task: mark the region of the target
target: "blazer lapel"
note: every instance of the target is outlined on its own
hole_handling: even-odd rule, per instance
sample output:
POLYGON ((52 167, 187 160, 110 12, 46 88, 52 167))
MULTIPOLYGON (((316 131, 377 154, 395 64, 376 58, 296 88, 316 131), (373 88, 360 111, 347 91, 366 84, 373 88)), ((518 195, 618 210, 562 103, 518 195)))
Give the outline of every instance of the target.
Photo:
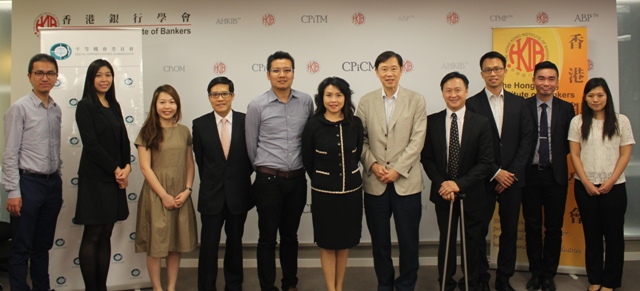
MULTIPOLYGON (((378 113, 377 119, 378 117, 379 121, 379 123, 383 132, 387 133, 388 132, 386 122, 386 118, 384 100, 382 94, 380 93, 378 101, 374 102, 374 112, 378 113)), ((378 92, 382 92, 382 88, 381 90, 378 92)))
MULTIPOLYGON (((231 114, 233 114, 233 118, 232 129, 230 145, 229 151, 227 159, 228 160, 235 151, 235 148, 239 148, 237 146, 233 146, 242 138, 241 136, 244 132, 242 128, 238 128, 242 126, 240 123, 239 118, 236 114, 232 109, 231 114)), ((245 149, 242 150, 246 150, 246 147, 245 149)))
POLYGON ((391 119, 389 123, 389 128, 393 128, 398 119, 402 114, 402 113, 406 108, 407 104, 407 100, 406 95, 404 89, 400 86, 398 93, 398 95, 395 101, 393 112, 391 119))
MULTIPOLYGON (((483 114, 486 116, 490 119, 492 127, 493 132, 494 130, 495 136, 496 136, 500 137, 498 127, 497 129, 496 121, 494 117, 492 109, 489 102, 489 95, 488 97, 484 89, 482 92, 483 98, 480 99, 480 103, 482 107, 482 108, 487 114, 483 114)), ((508 98, 504 98, 505 101, 503 107, 503 112, 507 112, 506 111, 506 99, 508 98)), ((503 114, 503 125, 504 123, 504 113, 503 114)))
MULTIPOLYGON (((460 157, 461 161, 464 160, 464 156, 466 149, 470 146, 466 140, 467 138, 468 140, 468 135, 471 134, 471 129, 474 125, 473 122, 473 115, 467 110, 465 114, 463 127, 461 141, 461 148, 460 157)), ((478 145, 474 145, 472 146, 476 146, 478 145)))
POLYGON ((552 97, 552 105, 551 124, 551 130, 549 133, 551 136, 551 133, 556 132, 555 129, 557 122, 558 118, 560 115, 559 110, 560 110, 559 106, 560 107, 557 103, 555 97, 552 97))
POLYGON ((210 124, 210 125, 212 129, 208 132, 210 133, 210 137, 214 142, 210 143, 212 144, 214 148, 209 150, 213 150, 219 158, 224 161, 225 160, 224 155, 224 154, 221 143, 217 126, 216 118, 214 113, 211 113, 208 118, 207 123, 210 124))

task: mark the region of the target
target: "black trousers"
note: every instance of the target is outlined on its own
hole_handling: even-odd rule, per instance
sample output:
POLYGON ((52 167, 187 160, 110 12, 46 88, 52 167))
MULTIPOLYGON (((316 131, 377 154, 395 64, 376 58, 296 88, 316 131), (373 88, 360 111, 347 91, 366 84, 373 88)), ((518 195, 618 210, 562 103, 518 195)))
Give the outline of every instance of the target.
POLYGON ((589 284, 598 284, 610 288, 620 288, 623 270, 625 245, 624 238, 624 218, 627 206, 627 193, 625 183, 614 185, 609 193, 595 196, 590 196, 580 181, 576 179, 574 185, 575 198, 578 205, 585 238, 585 252, 586 268, 589 284), (605 242, 603 245, 603 237, 605 242))
POLYGON ((558 184, 555 179, 553 169, 550 167, 544 170, 540 170, 536 167, 532 167, 528 173, 526 180, 527 184, 523 190, 522 203, 523 215, 525 220, 525 224, 527 255, 529 263, 529 270, 533 275, 540 276, 544 276, 552 278, 556 275, 560 258, 562 239, 562 229, 566 204, 567 190, 568 186, 558 184), (542 235, 544 226, 544 240, 542 235))
POLYGON ((243 280, 243 260, 242 239, 244 230, 244 226, 247 216, 247 212, 239 214, 233 214, 229 211, 226 202, 220 214, 214 215, 209 215, 201 214, 201 220, 202 224, 201 233, 201 244, 199 256, 198 271, 198 291, 215 291, 218 271, 218 253, 222 227, 224 226, 226 237, 224 263, 225 291, 241 291, 243 280))
POLYGON ((256 198, 256 204, 258 215, 259 236, 257 254, 258 274, 261 290, 266 291, 278 290, 275 286, 276 265, 275 260, 275 252, 277 236, 280 233, 280 247, 279 251, 282 274, 282 290, 286 290, 290 287, 295 287, 298 282, 297 274, 298 246, 298 238, 297 234, 302 213, 307 202, 307 181, 304 175, 289 179, 264 173, 257 171, 253 187, 256 198))

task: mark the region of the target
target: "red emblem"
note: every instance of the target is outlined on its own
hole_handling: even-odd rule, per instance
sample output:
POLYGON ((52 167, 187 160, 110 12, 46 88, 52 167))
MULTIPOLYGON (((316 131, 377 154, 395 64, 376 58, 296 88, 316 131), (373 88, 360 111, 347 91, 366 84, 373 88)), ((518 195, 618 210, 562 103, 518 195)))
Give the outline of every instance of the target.
POLYGON ((40 35, 40 28, 45 27, 57 27, 59 26, 59 22, 56 16, 50 13, 42 13, 35 19, 34 24, 34 34, 38 36, 40 35))
POLYGON ((226 65, 224 63, 220 62, 219 62, 214 65, 214 73, 219 74, 224 74, 226 71, 226 65))
POLYGON ((320 67, 319 63, 315 61, 310 61, 307 66, 307 70, 308 72, 313 74, 317 73, 320 69, 320 67))
POLYGON ((589 71, 593 69, 594 65, 592 60, 588 59, 588 69, 589 71))
POLYGON ((546 59, 546 55, 544 46, 538 39, 531 37, 523 37, 513 41, 509 47, 508 54, 509 62, 508 67, 516 66, 515 69, 522 72, 533 72, 536 64, 546 59))
POLYGON ((549 19, 549 17, 547 13, 545 12, 539 12, 537 15, 536 19, 537 23, 541 24, 545 24, 548 23, 549 19))
POLYGON ((262 19, 262 24, 267 27, 269 27, 275 24, 275 18, 272 14, 268 13, 269 14, 265 14, 262 19))
POLYGON ((457 24, 460 20, 460 19, 459 15, 455 12, 451 12, 447 14, 446 20, 448 24, 453 25, 457 24))
POLYGON ((357 13, 355 13, 352 17, 352 23, 357 26, 364 24, 365 20, 365 15, 359 12, 357 13))
POLYGON ((411 61, 410 60, 406 60, 408 61, 405 61, 402 67, 403 72, 406 73, 410 73, 413 69, 413 65, 411 61))

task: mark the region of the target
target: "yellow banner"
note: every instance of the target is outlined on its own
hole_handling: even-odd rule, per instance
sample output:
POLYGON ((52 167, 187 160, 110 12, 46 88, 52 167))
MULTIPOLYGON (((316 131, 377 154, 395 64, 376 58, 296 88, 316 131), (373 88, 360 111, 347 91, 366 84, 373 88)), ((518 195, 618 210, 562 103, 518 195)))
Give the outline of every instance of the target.
MULTIPOLYGON (((536 94, 532 79, 535 65, 540 62, 547 60, 556 64, 559 70, 559 86, 555 96, 573 104, 576 113, 580 113, 580 106, 584 85, 588 79, 588 60, 587 31, 586 27, 525 27, 521 28, 493 28, 493 49, 503 54, 507 60, 506 69, 508 73, 505 80, 504 88, 513 93, 528 98, 536 94)), ((585 250, 583 232, 579 213, 573 192, 573 168, 569 159, 569 186, 563 226, 563 238, 559 272, 584 273, 584 254, 585 250)), ((496 207, 490 230, 491 249, 490 258, 492 265, 496 265, 499 246, 500 225, 496 207)), ((525 240, 524 221, 521 214, 518 232, 518 266, 523 267, 528 265, 525 240)))

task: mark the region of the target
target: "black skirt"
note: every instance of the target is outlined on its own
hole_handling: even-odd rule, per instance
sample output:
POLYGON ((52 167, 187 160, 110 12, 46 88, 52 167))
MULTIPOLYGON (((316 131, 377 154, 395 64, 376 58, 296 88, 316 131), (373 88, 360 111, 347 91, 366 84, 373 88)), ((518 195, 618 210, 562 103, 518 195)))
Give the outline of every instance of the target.
POLYGON ((79 176, 76 210, 73 223, 85 225, 104 224, 109 224, 124 220, 128 217, 129 212, 125 189, 119 189, 118 185, 115 181, 109 182, 98 181, 81 176, 79 176))
POLYGON ((346 194, 328 194, 312 190, 312 218, 314 230, 314 240, 318 246, 324 249, 335 250, 347 249, 358 245, 360 241, 362 228, 363 205, 362 189, 346 194))

